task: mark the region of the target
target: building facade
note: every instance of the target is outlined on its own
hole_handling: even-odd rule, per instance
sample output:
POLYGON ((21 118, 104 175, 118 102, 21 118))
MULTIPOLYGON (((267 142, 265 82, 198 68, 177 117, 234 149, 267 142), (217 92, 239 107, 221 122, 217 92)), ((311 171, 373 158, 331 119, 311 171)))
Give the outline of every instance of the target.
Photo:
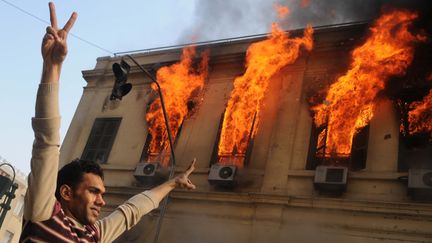
MULTIPOLYGON (((310 98, 348 68, 350 61, 350 51, 363 42, 368 30, 368 23, 354 24, 315 28, 313 50, 302 54, 294 64, 287 66, 272 77, 264 99, 260 119, 247 162, 235 175, 236 185, 228 188, 210 185, 208 181, 220 128, 221 118, 232 89, 234 78, 244 73, 245 53, 250 44, 265 39, 265 36, 208 43, 197 47, 197 51, 210 50, 209 73, 203 92, 202 100, 194 114, 183 121, 181 131, 175 139, 176 172, 184 171, 193 158, 197 158, 196 169, 191 179, 197 186, 197 190, 190 191, 177 190, 171 193, 167 210, 160 229, 160 242, 392 242, 432 242, 432 203, 414 200, 407 192, 408 168, 402 164, 415 152, 403 151, 400 127, 400 116, 390 95, 380 98, 377 112, 370 122, 367 133, 363 139, 367 145, 359 164, 349 169, 345 183, 347 190, 337 195, 329 195, 313 187, 316 173, 316 132, 310 110, 310 98)), ((108 214, 123 201, 148 187, 134 177, 136 167, 142 160, 148 133, 148 127, 145 117, 148 106, 155 96, 150 87, 150 79, 136 66, 132 65, 128 80, 133 86, 132 91, 121 100, 110 100, 114 79, 111 67, 114 62, 120 62, 121 57, 100 57, 93 70, 83 71, 83 76, 87 83, 73 119, 61 148, 61 163, 65 164, 75 158, 92 157, 100 162, 105 171, 106 197, 107 204, 103 213, 108 214), (88 144, 100 143, 92 147, 88 144)), ((155 210, 142 219, 140 223, 120 237, 119 242, 152 242, 157 229, 157 222, 160 210, 155 210)), ((155 69, 155 65, 169 65, 179 60, 182 47, 170 48, 136 53, 132 55, 141 65, 149 70, 155 69)), ((416 56, 419 63, 430 70, 430 58, 425 50, 416 56)), ((431 161, 426 148, 424 160, 431 161)), ((301 31, 292 31, 293 36, 302 35, 301 31)))
MULTIPOLYGON (((0 242, 5 243, 18 242, 21 233, 22 227, 23 211, 24 201, 24 197, 27 190, 27 176, 23 173, 17 170, 16 171, 15 179, 14 183, 18 186, 14 193, 15 197, 11 201, 10 208, 7 212, 2 225, 0 229, 0 242)), ((5 165, 0 168, 0 173, 2 176, 6 176, 12 179, 13 177, 13 173, 11 169, 5 165)), ((1 198, 2 203, 6 203, 6 195, 1 198)))

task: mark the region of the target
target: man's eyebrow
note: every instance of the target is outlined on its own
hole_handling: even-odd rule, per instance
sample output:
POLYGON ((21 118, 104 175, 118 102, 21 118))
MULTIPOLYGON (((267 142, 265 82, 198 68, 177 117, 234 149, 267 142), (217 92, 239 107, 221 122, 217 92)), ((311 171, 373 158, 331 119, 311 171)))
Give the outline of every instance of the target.
POLYGON ((98 193, 104 194, 104 192, 99 188, 94 186, 90 186, 89 189, 96 191, 98 193))

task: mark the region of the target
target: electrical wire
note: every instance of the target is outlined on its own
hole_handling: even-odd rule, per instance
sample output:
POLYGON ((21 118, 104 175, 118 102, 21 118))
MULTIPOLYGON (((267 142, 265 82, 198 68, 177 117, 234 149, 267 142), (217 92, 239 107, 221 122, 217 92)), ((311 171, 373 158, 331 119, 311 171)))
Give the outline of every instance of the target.
MULTIPOLYGON (((20 7, 5 0, 0 0, 1 1, 8 5, 25 14, 43 23, 50 25, 51 24, 47 21, 25 10, 20 7)), ((89 45, 108 53, 114 55, 114 52, 110 51, 105 48, 104 48, 81 37, 72 33, 69 33, 71 36, 89 45)))

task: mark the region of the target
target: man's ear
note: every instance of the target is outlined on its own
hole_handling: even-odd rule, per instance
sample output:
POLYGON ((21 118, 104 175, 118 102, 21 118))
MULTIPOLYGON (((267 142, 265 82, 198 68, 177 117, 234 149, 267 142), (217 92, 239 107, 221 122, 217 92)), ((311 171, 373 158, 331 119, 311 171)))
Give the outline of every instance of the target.
POLYGON ((72 199, 73 193, 72 189, 69 185, 63 184, 60 188, 59 192, 62 199, 66 201, 70 201, 72 199))

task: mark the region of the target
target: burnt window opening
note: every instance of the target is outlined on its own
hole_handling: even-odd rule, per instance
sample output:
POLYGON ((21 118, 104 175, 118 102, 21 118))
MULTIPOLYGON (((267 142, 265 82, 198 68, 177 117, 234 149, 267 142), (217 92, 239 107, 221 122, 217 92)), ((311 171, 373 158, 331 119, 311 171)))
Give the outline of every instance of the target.
MULTIPOLYGON (((166 167, 171 163, 171 152, 170 145, 165 149, 156 153, 150 151, 150 145, 152 141, 153 137, 150 133, 148 133, 144 145, 140 158, 139 162, 158 163, 166 167)), ((174 149, 175 149, 178 139, 179 138, 181 133, 184 119, 179 128, 175 138, 173 138, 173 143, 174 149)))
POLYGON ((255 124, 257 113, 255 112, 249 133, 247 139, 247 147, 244 153, 239 153, 235 147, 232 154, 220 155, 219 152, 219 145, 221 137, 223 122, 225 110, 221 115, 216 138, 217 138, 215 143, 213 149, 212 155, 210 161, 210 167, 215 164, 232 165, 243 165, 245 168, 249 164, 254 142, 254 131, 256 124, 255 124))
POLYGON ((359 130, 354 136, 352 143, 351 149, 351 153, 349 157, 326 156, 327 152, 326 153, 327 129, 327 123, 317 128, 314 123, 312 125, 311 132, 308 155, 306 165, 306 170, 315 170, 317 166, 322 165, 332 165, 345 166, 351 170, 356 171, 361 170, 366 168, 367 152, 368 147, 369 131, 369 125, 359 130))
MULTIPOLYGON (((405 75, 399 77, 395 77, 389 82, 387 82, 386 93, 393 101, 400 121, 398 155, 398 172, 407 172, 410 168, 415 169, 432 169, 432 144, 430 132, 414 132, 410 129, 409 112, 413 109, 412 104, 416 102, 422 102, 432 88, 432 64, 430 61, 432 57, 432 46, 429 41, 417 43, 414 55, 414 59, 406 71, 405 75)), ((424 14, 421 21, 416 23, 421 25, 427 22, 424 14)))
POLYGON ((412 109, 410 105, 414 102, 421 101, 427 94, 430 87, 410 87, 404 89, 398 93, 398 97, 396 97, 395 102, 396 108, 400 116, 400 131, 399 138, 398 161, 398 172, 406 172, 410 169, 432 169, 432 140, 430 132, 421 132, 413 133, 410 129, 409 113, 412 109))
POLYGON ((82 159, 89 160, 100 163, 106 163, 107 161, 113 144, 122 118, 96 118, 90 133, 88 140, 81 157, 82 159))
POLYGON ((432 147, 430 123, 432 117, 430 99, 429 93, 432 85, 431 81, 432 79, 432 65, 430 61, 432 57, 432 47, 429 40, 418 45, 414 55, 414 59, 406 73, 406 75, 399 80, 400 84, 394 92, 393 100, 399 115, 400 121, 398 155, 398 172, 408 172, 408 194, 413 200, 428 201, 432 198, 425 188, 430 184, 430 177, 428 173, 432 168, 432 147))
POLYGON ((432 143, 430 140, 430 135, 427 133, 418 133, 420 134, 405 135, 405 136, 401 134, 399 137, 398 165, 398 172, 406 172, 410 169, 432 169, 432 143))
MULTIPOLYGON (((144 145, 140 156, 139 163, 158 163, 164 167, 168 167, 171 163, 171 146, 166 129, 166 119, 168 119, 172 138, 173 151, 175 147, 177 140, 181 133, 183 122, 195 115, 199 107, 203 100, 204 92, 202 92, 202 87, 196 87, 189 93, 184 105, 182 102, 176 106, 184 106, 188 109, 184 115, 180 110, 170 109, 167 104, 165 99, 165 112, 162 109, 161 95, 162 91, 152 90, 151 95, 147 103, 146 112, 146 118, 149 113, 152 113, 152 119, 146 121, 149 127, 144 145), (158 129, 155 132, 151 131, 150 128, 158 129), (164 124, 157 124, 162 121, 164 124)), ((175 63, 170 63, 156 63, 152 69, 156 75, 160 68, 170 66, 175 63)))

